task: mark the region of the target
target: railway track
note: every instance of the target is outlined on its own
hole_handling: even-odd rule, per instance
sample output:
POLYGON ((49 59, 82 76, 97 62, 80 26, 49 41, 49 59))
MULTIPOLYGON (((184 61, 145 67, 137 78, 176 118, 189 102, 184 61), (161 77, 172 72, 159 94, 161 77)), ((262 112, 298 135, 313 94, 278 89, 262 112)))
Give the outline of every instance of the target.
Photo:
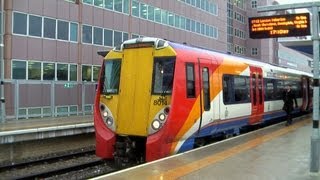
POLYGON ((59 156, 26 162, 10 165, 5 165, 0 167, 0 177, 4 179, 40 179, 44 178, 63 179, 70 179, 71 175, 67 174, 76 174, 77 176, 81 176, 81 179, 88 178, 111 172, 116 171, 111 161, 106 161, 96 157, 94 149, 88 151, 80 152, 59 156), (92 169, 96 169, 93 172, 92 169))

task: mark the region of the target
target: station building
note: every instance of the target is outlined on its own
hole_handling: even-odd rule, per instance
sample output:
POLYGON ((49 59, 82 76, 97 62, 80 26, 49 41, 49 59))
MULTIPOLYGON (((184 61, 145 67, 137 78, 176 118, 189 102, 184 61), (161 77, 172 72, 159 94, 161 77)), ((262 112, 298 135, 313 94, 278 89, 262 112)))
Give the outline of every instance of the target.
POLYGON ((1 105, 5 110, 0 112, 4 118, 0 122, 10 119, 27 119, 37 117, 49 117, 79 115, 91 114, 93 109, 93 102, 95 91, 95 87, 101 65, 102 58, 96 52, 101 51, 107 51, 120 44, 127 39, 143 37, 157 37, 202 48, 248 57, 261 61, 275 64, 279 64, 278 52, 279 46, 277 39, 250 39, 248 32, 248 17, 259 16, 256 10, 257 6, 271 5, 274 1, 266 0, 133 0, 13 0, 8 1, 2 0, 4 5, 1 9, 4 16, 3 21, 0 23, 4 30, 1 34, 4 44, 4 52, 1 59, 4 65, 4 94, 5 100, 1 105))

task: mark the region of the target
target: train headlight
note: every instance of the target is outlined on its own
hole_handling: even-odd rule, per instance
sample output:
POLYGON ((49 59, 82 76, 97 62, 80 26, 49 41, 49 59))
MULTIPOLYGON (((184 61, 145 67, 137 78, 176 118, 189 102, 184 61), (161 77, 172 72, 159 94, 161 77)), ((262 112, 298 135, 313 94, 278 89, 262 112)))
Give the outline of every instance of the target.
POLYGON ((164 113, 160 113, 159 116, 158 116, 161 121, 164 121, 166 117, 164 113))
POLYGON ((153 119, 152 126, 152 127, 154 130, 158 130, 161 126, 161 122, 159 120, 155 119, 154 121, 153 119))
POLYGON ((104 113, 103 111, 103 116, 105 119, 108 115, 108 112, 106 111, 104 113))
POLYGON ((113 122, 113 118, 109 116, 108 118, 107 116, 106 122, 108 127, 112 126, 114 121, 113 122))

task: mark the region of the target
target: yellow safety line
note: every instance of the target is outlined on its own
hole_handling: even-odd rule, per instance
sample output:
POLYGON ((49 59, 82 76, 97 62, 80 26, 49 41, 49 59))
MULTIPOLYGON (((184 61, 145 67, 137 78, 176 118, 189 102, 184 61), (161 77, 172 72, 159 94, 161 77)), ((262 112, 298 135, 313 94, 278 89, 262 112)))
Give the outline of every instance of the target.
POLYGON ((238 154, 253 148, 264 143, 286 134, 293 131, 298 128, 310 123, 310 119, 308 117, 308 119, 294 123, 294 124, 285 128, 283 128, 272 133, 267 135, 264 135, 249 141, 248 142, 234 147, 222 152, 213 155, 185 165, 170 170, 162 173, 162 174, 156 176, 152 176, 146 179, 167 179, 176 179, 180 177, 196 171, 210 165, 224 160, 238 154))

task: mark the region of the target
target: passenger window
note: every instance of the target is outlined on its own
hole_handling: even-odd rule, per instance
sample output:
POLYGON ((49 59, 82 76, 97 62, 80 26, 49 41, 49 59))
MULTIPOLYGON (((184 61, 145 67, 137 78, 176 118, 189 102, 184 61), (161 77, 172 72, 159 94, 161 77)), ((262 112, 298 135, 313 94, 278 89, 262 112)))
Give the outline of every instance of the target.
POLYGON ((187 88, 186 86, 187 92, 187 98, 194 98, 195 96, 195 81, 194 68, 194 64, 192 63, 186 63, 186 72, 187 80, 186 84, 187 88))
POLYGON ((207 67, 206 67, 202 69, 202 76, 203 92, 204 106, 204 110, 206 111, 210 110, 210 93, 209 76, 209 71, 207 67))

